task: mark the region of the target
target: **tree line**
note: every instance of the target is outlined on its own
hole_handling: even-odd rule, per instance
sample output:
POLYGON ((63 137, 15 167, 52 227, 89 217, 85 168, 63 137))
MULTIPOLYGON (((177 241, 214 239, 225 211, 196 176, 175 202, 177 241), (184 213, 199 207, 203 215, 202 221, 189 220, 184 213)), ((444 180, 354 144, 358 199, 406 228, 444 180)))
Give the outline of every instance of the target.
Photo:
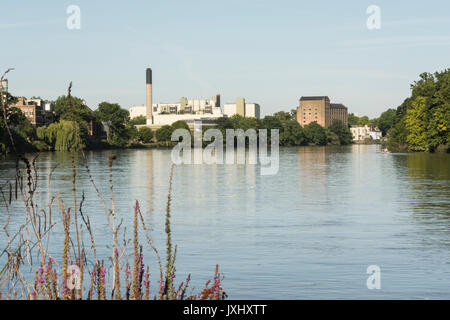
POLYGON ((395 110, 392 126, 387 133, 387 143, 389 148, 394 150, 425 151, 433 152, 440 148, 445 149, 449 152, 449 135, 450 113, 450 68, 441 72, 429 73, 422 73, 419 80, 414 82, 411 86, 411 96, 405 99, 403 103, 395 110))
MULTIPOLYGON (((166 125, 153 132, 149 127, 136 127, 146 123, 145 115, 130 120, 129 112, 116 103, 102 102, 95 111, 91 110, 81 98, 71 97, 72 106, 69 106, 68 96, 61 96, 56 101, 53 114, 54 122, 47 126, 35 128, 31 125, 21 110, 12 106, 17 102, 17 98, 6 92, 2 101, 2 121, 0 121, 0 153, 12 152, 11 134, 16 148, 20 151, 43 150, 67 150, 78 145, 74 140, 76 129, 80 133, 83 147, 90 149, 124 147, 139 143, 164 142, 170 141, 172 132, 178 128, 189 128, 185 121, 178 121, 170 125, 166 125), (103 128, 107 137, 102 136, 103 128)), ((422 73, 419 80, 411 84, 411 94, 397 109, 388 109, 377 118, 370 119, 366 116, 359 117, 349 113, 348 125, 369 125, 379 127, 386 139, 389 149, 393 150, 428 151, 432 152, 441 147, 448 150, 449 141, 450 103, 450 69, 440 72, 422 73)), ((290 112, 280 111, 261 119, 247 118, 238 115, 216 119, 216 129, 221 130, 224 136, 227 129, 256 129, 279 129, 280 146, 323 145, 344 145, 352 143, 352 135, 348 127, 339 121, 334 121, 329 128, 325 128, 314 122, 302 127, 296 120, 296 109, 290 112)))

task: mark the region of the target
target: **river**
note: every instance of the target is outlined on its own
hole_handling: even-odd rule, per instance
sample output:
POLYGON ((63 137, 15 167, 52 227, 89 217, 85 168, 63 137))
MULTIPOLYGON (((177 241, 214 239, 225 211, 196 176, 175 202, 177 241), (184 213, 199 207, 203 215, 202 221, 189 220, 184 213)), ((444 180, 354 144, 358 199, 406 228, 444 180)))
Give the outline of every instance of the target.
MULTIPOLYGON (((277 175, 261 176, 258 165, 179 165, 174 170, 171 216, 173 241, 178 245, 177 280, 181 281, 191 272, 194 287, 200 288, 213 274, 216 263, 225 276, 223 286, 230 299, 450 299, 450 158, 448 154, 383 154, 378 145, 353 145, 346 147, 314 147, 280 148, 280 167, 277 175), (366 283, 369 276, 366 271, 371 264, 380 268, 380 289, 369 290, 366 283)), ((157 247, 163 253, 165 249, 164 221, 171 162, 170 150, 147 149, 87 152, 90 169, 105 200, 110 204, 108 156, 115 153, 113 180, 116 213, 128 230, 128 239, 131 235, 134 200, 139 201, 157 247)), ((73 206, 71 157, 67 152, 42 153, 36 161, 40 174, 36 201, 42 209, 59 191, 67 207, 73 206), (48 174, 56 164, 51 180, 48 184, 48 174)), ((97 236, 97 249, 106 255, 110 251, 106 246, 111 240, 103 209, 83 167, 82 160, 77 158, 78 198, 85 191, 83 210, 90 218, 97 236)), ((19 201, 13 201, 9 229, 12 233, 24 223, 25 215, 19 201)), ((0 181, 3 187, 6 180, 14 175, 14 162, 12 158, 2 158, 0 164, 0 181)), ((62 249, 62 236, 60 232, 53 236, 50 247, 55 253, 62 249)), ((153 253, 146 248, 145 257, 152 267, 152 277, 158 274, 153 253)), ((0 226, 4 225, 7 218, 5 206, 0 204, 0 226)), ((0 247, 6 247, 6 237, 0 233, 0 247)))

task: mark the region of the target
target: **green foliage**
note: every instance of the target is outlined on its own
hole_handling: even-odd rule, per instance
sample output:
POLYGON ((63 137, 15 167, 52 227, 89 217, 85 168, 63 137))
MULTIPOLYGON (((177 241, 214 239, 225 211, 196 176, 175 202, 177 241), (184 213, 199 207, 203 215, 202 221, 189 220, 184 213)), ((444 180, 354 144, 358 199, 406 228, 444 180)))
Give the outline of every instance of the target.
POLYGON ((156 129, 155 135, 158 142, 172 141, 171 140, 171 136, 173 131, 174 131, 173 127, 168 125, 165 125, 163 126, 157 130, 156 129))
POLYGON ((368 116, 363 116, 358 118, 358 123, 356 123, 360 126, 364 126, 369 124, 370 122, 370 118, 369 120, 368 116))
POLYGON ((358 122, 359 118, 355 115, 353 113, 349 113, 351 114, 348 114, 348 125, 350 126, 354 126, 358 125, 358 122))
MULTIPOLYGON (((293 112, 278 111, 280 112, 273 113, 275 114, 273 116, 281 121, 295 120, 297 118, 295 117, 293 112)), ((296 116, 296 110, 295 112, 295 116, 296 116)))
POLYGON ((189 126, 188 125, 185 121, 180 120, 175 122, 171 125, 174 130, 177 129, 184 129, 189 130, 189 126))
POLYGON ((146 123, 146 116, 141 115, 141 116, 136 117, 130 120, 129 123, 129 124, 133 126, 138 125, 145 125, 146 123))
POLYGON ((332 131, 328 128, 326 128, 325 131, 326 131, 327 143, 329 145, 340 145, 341 143, 339 138, 337 134, 332 131))
POLYGON ((8 120, 8 124, 11 130, 13 131, 18 135, 25 140, 31 140, 35 138, 35 130, 29 121, 20 109, 15 107, 10 107, 8 110, 8 114, 7 116, 8 120))
MULTIPOLYGON (((9 106, 10 106, 17 103, 18 102, 18 98, 14 96, 12 96, 10 92, 3 92, 3 95, 6 96, 6 105, 9 106)), ((3 110, 1 110, 2 114, 3 116, 3 110)))
POLYGON ((138 136, 139 140, 145 143, 150 143, 153 137, 153 132, 150 128, 146 127, 140 127, 138 131, 138 136))
POLYGON ((445 146, 449 144, 450 104, 450 69, 432 74, 428 73, 422 73, 419 80, 414 82, 411 86, 411 97, 409 97, 397 108, 392 127, 388 132, 388 146, 395 148, 406 145, 409 150, 416 151, 434 151, 441 145, 445 146))
POLYGON ((137 140, 139 139, 139 133, 137 127, 133 125, 127 124, 125 128, 126 132, 126 136, 128 137, 130 141, 137 140))
MULTIPOLYGON (((351 143, 353 139, 352 134, 349 128, 339 120, 334 120, 332 124, 329 128, 329 130, 337 136, 340 144, 343 145, 347 145, 351 143)), ((333 141, 335 139, 333 135, 329 135, 329 139, 331 137, 333 141)))
POLYGON ((326 145, 327 141, 327 137, 325 129, 316 122, 313 122, 303 127, 306 138, 309 143, 312 143, 318 145, 326 145))
POLYGON ((99 103, 98 109, 95 111, 95 115, 98 120, 104 123, 106 123, 109 129, 107 133, 107 139, 110 144, 114 145, 123 146, 128 143, 130 138, 129 131, 126 126, 129 120, 129 111, 121 108, 119 104, 115 104, 106 102, 99 103))
POLYGON ((376 124, 382 132, 382 133, 384 137, 389 130, 389 129, 393 127, 395 123, 396 110, 394 109, 388 109, 380 115, 380 116, 377 120, 376 124))
POLYGON ((278 118, 274 116, 265 116, 261 122, 261 127, 265 129, 271 130, 272 129, 277 129, 281 132, 283 129, 283 125, 282 121, 278 118))
POLYGON ((306 141, 304 130, 296 120, 288 120, 283 123, 283 129, 281 133, 280 134, 280 144, 284 146, 298 146, 304 144, 306 141))
POLYGON ((90 108, 85 105, 82 99, 75 97, 71 97, 73 112, 71 107, 69 105, 69 100, 67 96, 60 96, 56 101, 54 110, 56 121, 62 120, 75 121, 79 123, 84 122, 88 123, 95 119, 94 114, 90 108))
MULTIPOLYGON (((32 151, 33 149, 31 142, 35 137, 35 129, 24 115, 21 110, 15 107, 5 107, 7 124, 11 132, 12 137, 17 150, 18 151, 23 152, 32 151)), ((4 121, 3 107, 0 105, 0 154, 8 153, 13 151, 11 140, 4 121)), ((9 95, 7 105, 16 100, 13 96, 9 95)))
POLYGON ((79 149, 78 140, 76 132, 80 129, 77 123, 72 121, 62 120, 60 122, 51 124, 47 127, 42 127, 38 128, 37 133, 38 138, 42 140, 47 144, 52 147, 53 150, 60 151, 69 151, 72 147, 74 151, 79 149))
POLYGON ((410 150, 415 151, 427 151, 427 135, 426 131, 427 127, 426 118, 426 98, 419 96, 412 102, 412 106, 407 110, 407 114, 405 120, 405 126, 409 133, 406 140, 408 144, 410 150))

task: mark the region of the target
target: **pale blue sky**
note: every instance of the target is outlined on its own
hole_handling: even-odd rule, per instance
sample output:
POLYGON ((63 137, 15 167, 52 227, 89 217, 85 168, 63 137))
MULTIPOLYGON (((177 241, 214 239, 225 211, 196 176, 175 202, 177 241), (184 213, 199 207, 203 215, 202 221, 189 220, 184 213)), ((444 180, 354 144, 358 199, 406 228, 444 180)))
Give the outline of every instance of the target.
POLYGON ((301 95, 328 95, 333 102, 343 103, 359 115, 377 116, 388 107, 396 107, 410 94, 409 86, 424 71, 432 72, 450 67, 450 4, 449 0, 409 1, 315 1, 216 0, 112 1, 94 0, 62 1, 0 0, 0 69, 17 68, 9 77, 10 91, 16 95, 26 96, 39 95, 50 100, 65 93, 69 82, 73 80, 73 94, 85 99, 94 110, 101 101, 119 102, 124 108, 145 103, 145 67, 152 67, 154 102, 177 102, 182 95, 191 98, 208 98, 220 92, 223 102, 232 102, 238 97, 245 97, 247 101, 260 103, 263 114, 295 108, 301 95), (66 9, 71 3, 81 7, 81 30, 68 30, 66 9), (366 8, 373 3, 381 8, 381 30, 368 30, 366 8))

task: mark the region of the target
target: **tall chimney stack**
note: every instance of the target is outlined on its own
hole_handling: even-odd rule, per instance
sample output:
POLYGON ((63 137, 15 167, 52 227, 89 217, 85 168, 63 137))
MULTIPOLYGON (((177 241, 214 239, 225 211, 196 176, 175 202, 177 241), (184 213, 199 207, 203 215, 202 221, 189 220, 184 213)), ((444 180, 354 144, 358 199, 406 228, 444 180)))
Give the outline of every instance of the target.
POLYGON ((149 125, 153 124, 153 120, 152 95, 152 72, 151 68, 147 68, 146 73, 146 111, 147 125, 149 125))

